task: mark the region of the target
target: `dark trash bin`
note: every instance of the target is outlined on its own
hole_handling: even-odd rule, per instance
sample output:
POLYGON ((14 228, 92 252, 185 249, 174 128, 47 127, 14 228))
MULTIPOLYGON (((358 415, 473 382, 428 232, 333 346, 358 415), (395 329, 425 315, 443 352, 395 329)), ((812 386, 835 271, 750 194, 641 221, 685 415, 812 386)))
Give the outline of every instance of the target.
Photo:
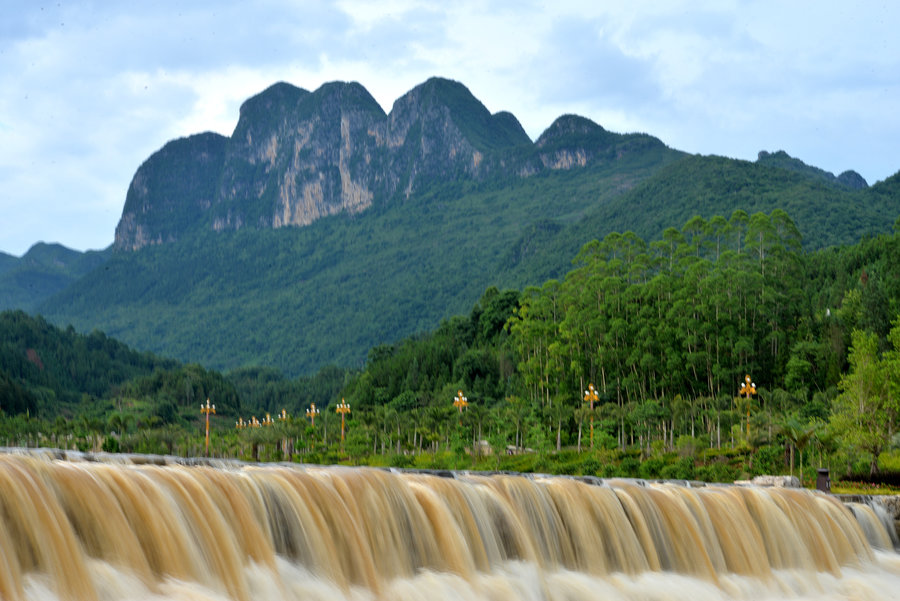
POLYGON ((830 493, 831 491, 831 486, 829 474, 829 469, 825 468, 817 469, 816 489, 823 492, 830 493))

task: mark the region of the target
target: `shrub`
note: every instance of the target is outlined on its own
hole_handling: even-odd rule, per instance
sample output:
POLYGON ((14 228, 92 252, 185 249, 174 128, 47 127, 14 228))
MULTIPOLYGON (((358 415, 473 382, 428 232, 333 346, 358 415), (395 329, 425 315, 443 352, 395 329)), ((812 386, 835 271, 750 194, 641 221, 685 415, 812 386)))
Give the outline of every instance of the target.
POLYGON ((594 457, 588 457, 587 459, 583 460, 577 470, 577 473, 584 475, 599 475, 603 467, 604 467, 598 459, 594 457))
POLYGON ((639 465, 638 472, 641 478, 648 479, 653 479, 660 478, 662 470, 665 465, 664 459, 660 457, 651 457, 639 465))
POLYGON ((607 432, 602 430, 598 432, 595 430, 595 438, 594 440, 595 448, 609 450, 617 449, 618 444, 616 438, 607 432))
POLYGON ((758 449, 753 458, 753 475, 768 474, 777 474, 783 472, 783 448, 778 445, 767 445, 758 449))
POLYGON ((116 437, 112 436, 107 436, 104 440, 102 446, 102 451, 109 453, 119 453, 120 451, 119 441, 116 437))
POLYGON ((619 465, 618 473, 616 475, 623 477, 638 477, 638 475, 641 463, 639 459, 635 457, 628 456, 628 457, 623 458, 619 465))
POLYGON ((415 459, 412 455, 400 454, 394 454, 390 456, 389 465, 400 468, 406 468, 413 467, 415 463, 415 459))
POLYGON ((717 482, 722 483, 733 482, 737 477, 739 470, 725 463, 716 462, 708 465, 701 466, 696 468, 695 472, 697 479, 707 482, 717 482))
POLYGON ((704 442, 700 439, 686 435, 681 435, 676 440, 676 449, 679 454, 684 457, 695 457, 705 446, 704 442))
POLYGON ((694 478, 695 469, 694 460, 690 457, 682 457, 672 464, 664 466, 661 471, 661 477, 665 479, 682 480, 690 480, 694 478))

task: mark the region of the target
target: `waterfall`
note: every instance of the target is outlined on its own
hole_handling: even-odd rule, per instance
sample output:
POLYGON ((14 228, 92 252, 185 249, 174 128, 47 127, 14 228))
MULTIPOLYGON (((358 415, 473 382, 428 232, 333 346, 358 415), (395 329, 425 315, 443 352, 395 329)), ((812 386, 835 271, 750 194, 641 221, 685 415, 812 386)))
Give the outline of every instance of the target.
POLYGON ((233 464, 209 465, 149 464, 124 458, 113 463, 0 453, 0 599, 108 600, 119 599, 351 599, 355 600, 484 599, 584 600, 593 599, 900 599, 900 559, 871 522, 861 526, 853 511, 831 496, 802 490, 725 486, 691 487, 610 480, 592 484, 569 478, 461 473, 451 477, 363 468, 233 464))
POLYGON ((895 549, 900 548, 900 541, 894 523, 893 517, 877 497, 869 497, 865 503, 857 502, 847 502, 847 505, 853 513, 871 546, 878 549, 895 549))

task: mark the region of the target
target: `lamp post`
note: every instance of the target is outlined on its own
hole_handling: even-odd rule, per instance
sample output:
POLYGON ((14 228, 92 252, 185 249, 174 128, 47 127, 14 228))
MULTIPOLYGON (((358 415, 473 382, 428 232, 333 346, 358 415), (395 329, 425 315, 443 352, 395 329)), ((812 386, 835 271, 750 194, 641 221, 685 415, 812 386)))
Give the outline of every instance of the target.
POLYGON ((593 450, 594 419, 594 404, 599 398, 597 391, 592 383, 590 383, 588 389, 584 393, 584 401, 589 403, 591 413, 590 416, 590 446, 593 450))
POLYGON ((201 412, 205 414, 205 445, 206 457, 209 457, 209 414, 211 413, 216 414, 215 405, 210 405, 210 399, 208 398, 205 406, 201 403, 201 412))
POLYGON ((458 390, 457 396, 454 398, 453 405, 458 408, 460 416, 459 421, 461 426, 461 415, 464 408, 467 408, 468 404, 467 397, 463 396, 462 390, 458 390))
POLYGON ((313 427, 315 426, 315 418, 320 412, 316 407, 315 403, 311 403, 310 408, 306 409, 306 415, 310 420, 313 427))
POLYGON ((453 405, 458 408, 460 414, 462 413, 463 409, 467 407, 468 403, 467 401, 467 397, 463 396, 463 391, 459 390, 456 397, 454 398, 453 405))
POLYGON ((345 436, 345 415, 350 412, 350 405, 346 403, 343 397, 341 403, 336 406, 336 412, 341 414, 341 440, 343 444, 345 436))
POLYGON ((745 379, 743 383, 739 383, 739 396, 742 396, 746 395, 747 401, 747 438, 749 443, 750 435, 750 412, 751 396, 757 394, 756 384, 751 381, 751 377, 749 375, 745 375, 745 379))
MULTIPOLYGON (((279 421, 286 425, 288 418, 288 416, 285 409, 283 408, 277 419, 279 421)), ((282 440, 282 451, 283 457, 288 455, 288 440, 285 436, 282 440)))
POLYGON ((462 426, 462 410, 467 408, 469 405, 469 399, 468 399, 462 395, 462 390, 458 390, 453 400, 453 406, 459 409, 459 425, 462 426))

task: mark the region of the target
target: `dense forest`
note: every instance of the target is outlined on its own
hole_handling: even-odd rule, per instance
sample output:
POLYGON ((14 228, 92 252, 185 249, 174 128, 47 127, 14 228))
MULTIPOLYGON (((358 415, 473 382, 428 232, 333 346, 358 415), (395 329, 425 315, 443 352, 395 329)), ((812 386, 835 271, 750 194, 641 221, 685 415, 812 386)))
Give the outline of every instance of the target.
POLYGON ((846 477, 896 469, 900 333, 900 233, 864 238, 854 245, 806 251, 798 228, 783 210, 767 214, 736 211, 729 216, 695 217, 649 242, 632 232, 610 234, 583 246, 566 277, 523 290, 488 288, 469 313, 444 320, 435 330, 372 348, 362 369, 327 367, 312 376, 291 379, 269 367, 243 368, 223 373, 134 352, 99 333, 81 335, 19 312, 0 313, 0 443, 195 455, 204 453, 200 403, 209 397, 216 405, 210 454, 248 459, 362 463, 425 467, 470 467, 584 474, 727 480, 765 472, 809 472, 813 462, 846 477), (344 400, 350 413, 334 410, 344 400))
MULTIPOLYGON (((341 214, 321 218, 306 226, 217 232, 200 229, 174 242, 145 247, 135 252, 109 252, 103 264, 32 307, 6 306, 37 312, 56 325, 87 332, 97 329, 131 346, 222 371, 250 365, 274 367, 290 377, 307 376, 330 364, 362 368, 370 347, 436 328, 442 319, 467 312, 488 286, 520 290, 552 279, 563 280, 584 243, 617 232, 632 232, 649 243, 670 227, 680 228, 697 214, 730 216, 733 207, 742 207, 750 214, 784 209, 798 225, 805 252, 858 242, 863 236, 889 232, 900 207, 900 175, 858 191, 822 182, 792 170, 724 158, 688 156, 677 158, 658 145, 618 160, 505 181, 456 181, 433 186, 408 198, 398 198, 355 215, 341 214)), ((0 291, 15 273, 17 280, 24 275, 16 270, 0 275, 0 291)))

